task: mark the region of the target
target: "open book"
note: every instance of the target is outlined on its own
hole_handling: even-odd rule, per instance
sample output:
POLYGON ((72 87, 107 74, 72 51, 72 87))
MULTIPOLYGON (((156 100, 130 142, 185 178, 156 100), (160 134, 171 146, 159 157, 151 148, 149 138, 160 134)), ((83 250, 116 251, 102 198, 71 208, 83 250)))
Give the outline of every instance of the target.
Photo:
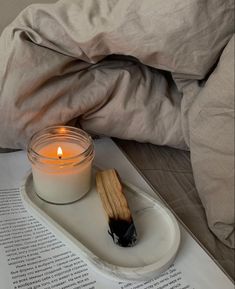
MULTIPOLYGON (((86 261, 61 240, 39 219, 26 209, 22 200, 19 189, 30 169, 25 152, 16 152, 5 154, 0 154, 0 289, 34 289, 38 288, 47 289, 76 289, 80 288, 93 289, 148 289, 152 288, 165 289, 223 289, 234 289, 233 283, 185 229, 181 224, 180 226, 182 239, 180 249, 174 263, 169 269, 156 278, 142 282, 119 282, 108 279, 94 271, 86 262, 86 261)), ((151 188, 113 142, 107 138, 95 140, 96 157, 94 161, 96 165, 104 168, 115 167, 124 180, 133 184, 156 198, 157 197, 151 188)))

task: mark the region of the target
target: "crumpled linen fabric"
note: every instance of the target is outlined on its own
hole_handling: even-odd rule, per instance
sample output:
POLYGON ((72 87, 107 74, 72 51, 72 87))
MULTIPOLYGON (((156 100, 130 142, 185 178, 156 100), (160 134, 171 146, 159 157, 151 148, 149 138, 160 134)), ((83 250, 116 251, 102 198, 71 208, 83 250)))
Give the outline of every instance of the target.
MULTIPOLYGON (((206 130, 201 119, 202 111, 193 107, 203 106, 206 98, 208 107, 215 106, 221 96, 231 110, 230 98, 233 94, 229 84, 225 98, 222 86, 232 81, 230 77, 226 78, 222 69, 220 74, 215 70, 217 63, 225 60, 221 55, 234 33, 234 4, 232 0, 225 1, 219 0, 208 1, 202 0, 183 1, 129 0, 63 0, 53 4, 36 4, 28 7, 5 29, 0 38, 0 147, 24 148, 33 133, 49 125, 64 124, 76 118, 82 127, 92 133, 101 134, 184 149, 190 148, 192 156, 192 165, 198 190, 204 204, 211 229, 229 246, 235 246, 232 241, 234 222, 230 204, 232 183, 223 186, 224 179, 213 178, 209 171, 217 169, 213 164, 216 150, 217 164, 223 163, 225 171, 231 168, 231 163, 223 160, 228 148, 221 143, 218 151, 211 142, 205 149, 205 143, 216 139, 217 131, 215 112, 211 115, 211 109, 206 110, 207 118, 213 124, 206 130), (216 220, 211 212, 217 210, 219 200, 224 200, 223 189, 228 191, 221 211, 228 215, 222 221, 216 220), (207 189, 207 182, 220 183, 219 197, 215 200, 212 196, 216 185, 207 189), (204 154, 209 155, 207 164, 201 160, 204 154), (203 133, 204 141, 198 140, 203 133)), ((231 145, 231 124, 222 135, 226 143, 231 145)), ((220 106, 219 110, 224 111, 224 106, 220 106)))

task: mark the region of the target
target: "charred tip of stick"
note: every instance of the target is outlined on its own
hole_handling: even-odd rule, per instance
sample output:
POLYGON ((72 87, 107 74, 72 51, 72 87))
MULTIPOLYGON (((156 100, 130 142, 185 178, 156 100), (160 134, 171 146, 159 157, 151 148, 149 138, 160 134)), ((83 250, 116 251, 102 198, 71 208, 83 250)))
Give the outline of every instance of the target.
POLYGON ((110 219, 109 220, 109 225, 110 231, 108 231, 108 232, 113 239, 114 243, 122 247, 131 247, 135 245, 137 241, 137 235, 133 220, 131 219, 130 221, 122 220, 118 219, 118 220, 112 218, 110 219))

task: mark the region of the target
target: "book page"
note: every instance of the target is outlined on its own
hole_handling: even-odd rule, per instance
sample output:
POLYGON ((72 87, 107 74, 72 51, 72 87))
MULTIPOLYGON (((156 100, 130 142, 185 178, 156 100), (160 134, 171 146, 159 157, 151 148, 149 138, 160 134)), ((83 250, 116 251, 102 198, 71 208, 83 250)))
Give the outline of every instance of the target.
POLYGON ((159 288, 172 288, 173 284, 177 288, 192 288, 183 279, 182 273, 173 265, 163 274, 158 278, 143 282, 134 283, 128 282, 113 282, 97 276, 80 257, 73 252, 37 219, 28 213, 24 206, 20 197, 19 189, 0 189, 0 256, 1 280, 5 279, 6 275, 8 275, 9 284, 3 288, 20 288, 24 289, 29 288, 59 289, 66 288, 116 288, 122 289, 127 288, 131 289, 138 288, 159 288))
MULTIPOLYGON (((156 288, 161 289, 216 288, 233 289, 232 283, 182 227, 182 242, 180 250, 175 262, 169 269, 157 278, 141 282, 125 282, 109 280, 97 273, 77 254, 73 251, 63 242, 42 222, 26 210, 21 198, 19 188, 23 180, 28 173, 30 168, 25 152, 14 152, 16 153, 0 154, 0 282, 0 289, 34 289, 38 288, 49 289, 76 289, 80 288, 95 289, 145 289, 156 288), (215 277, 208 276, 205 272, 215 274, 215 277)), ((96 164, 103 167, 111 166, 103 154, 112 153, 112 163, 127 180, 141 187, 153 195, 150 188, 111 140, 107 139, 96 140, 96 164)))

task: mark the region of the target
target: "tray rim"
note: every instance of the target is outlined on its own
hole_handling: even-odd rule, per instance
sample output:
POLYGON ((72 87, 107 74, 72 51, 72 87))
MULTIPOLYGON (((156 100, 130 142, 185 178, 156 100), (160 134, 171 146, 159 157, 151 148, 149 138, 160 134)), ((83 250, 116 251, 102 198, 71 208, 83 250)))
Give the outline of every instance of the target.
MULTIPOLYGON (((32 173, 30 170, 20 187, 20 193, 24 203, 31 213, 35 213, 38 218, 58 237, 58 236, 68 245, 71 250, 75 249, 77 253, 81 254, 81 259, 91 265, 92 269, 109 279, 120 281, 144 281, 158 276, 168 268, 174 261, 180 247, 181 237, 180 227, 176 218, 169 208, 166 207, 162 201, 154 198, 143 190, 128 182, 122 181, 123 186, 158 206, 169 218, 175 230, 175 237, 174 246, 171 246, 167 252, 166 256, 155 262, 145 266, 129 267, 115 265, 103 259, 96 255, 88 248, 63 227, 53 218, 46 213, 43 209, 35 204, 28 196, 27 189, 26 190, 27 183, 33 180, 32 173), (146 273, 146 277, 142 276, 146 273)), ((36 192, 32 193, 36 195, 36 192)), ((61 204, 57 205, 61 207, 61 204)), ((47 201, 40 199, 45 202, 47 201)))

